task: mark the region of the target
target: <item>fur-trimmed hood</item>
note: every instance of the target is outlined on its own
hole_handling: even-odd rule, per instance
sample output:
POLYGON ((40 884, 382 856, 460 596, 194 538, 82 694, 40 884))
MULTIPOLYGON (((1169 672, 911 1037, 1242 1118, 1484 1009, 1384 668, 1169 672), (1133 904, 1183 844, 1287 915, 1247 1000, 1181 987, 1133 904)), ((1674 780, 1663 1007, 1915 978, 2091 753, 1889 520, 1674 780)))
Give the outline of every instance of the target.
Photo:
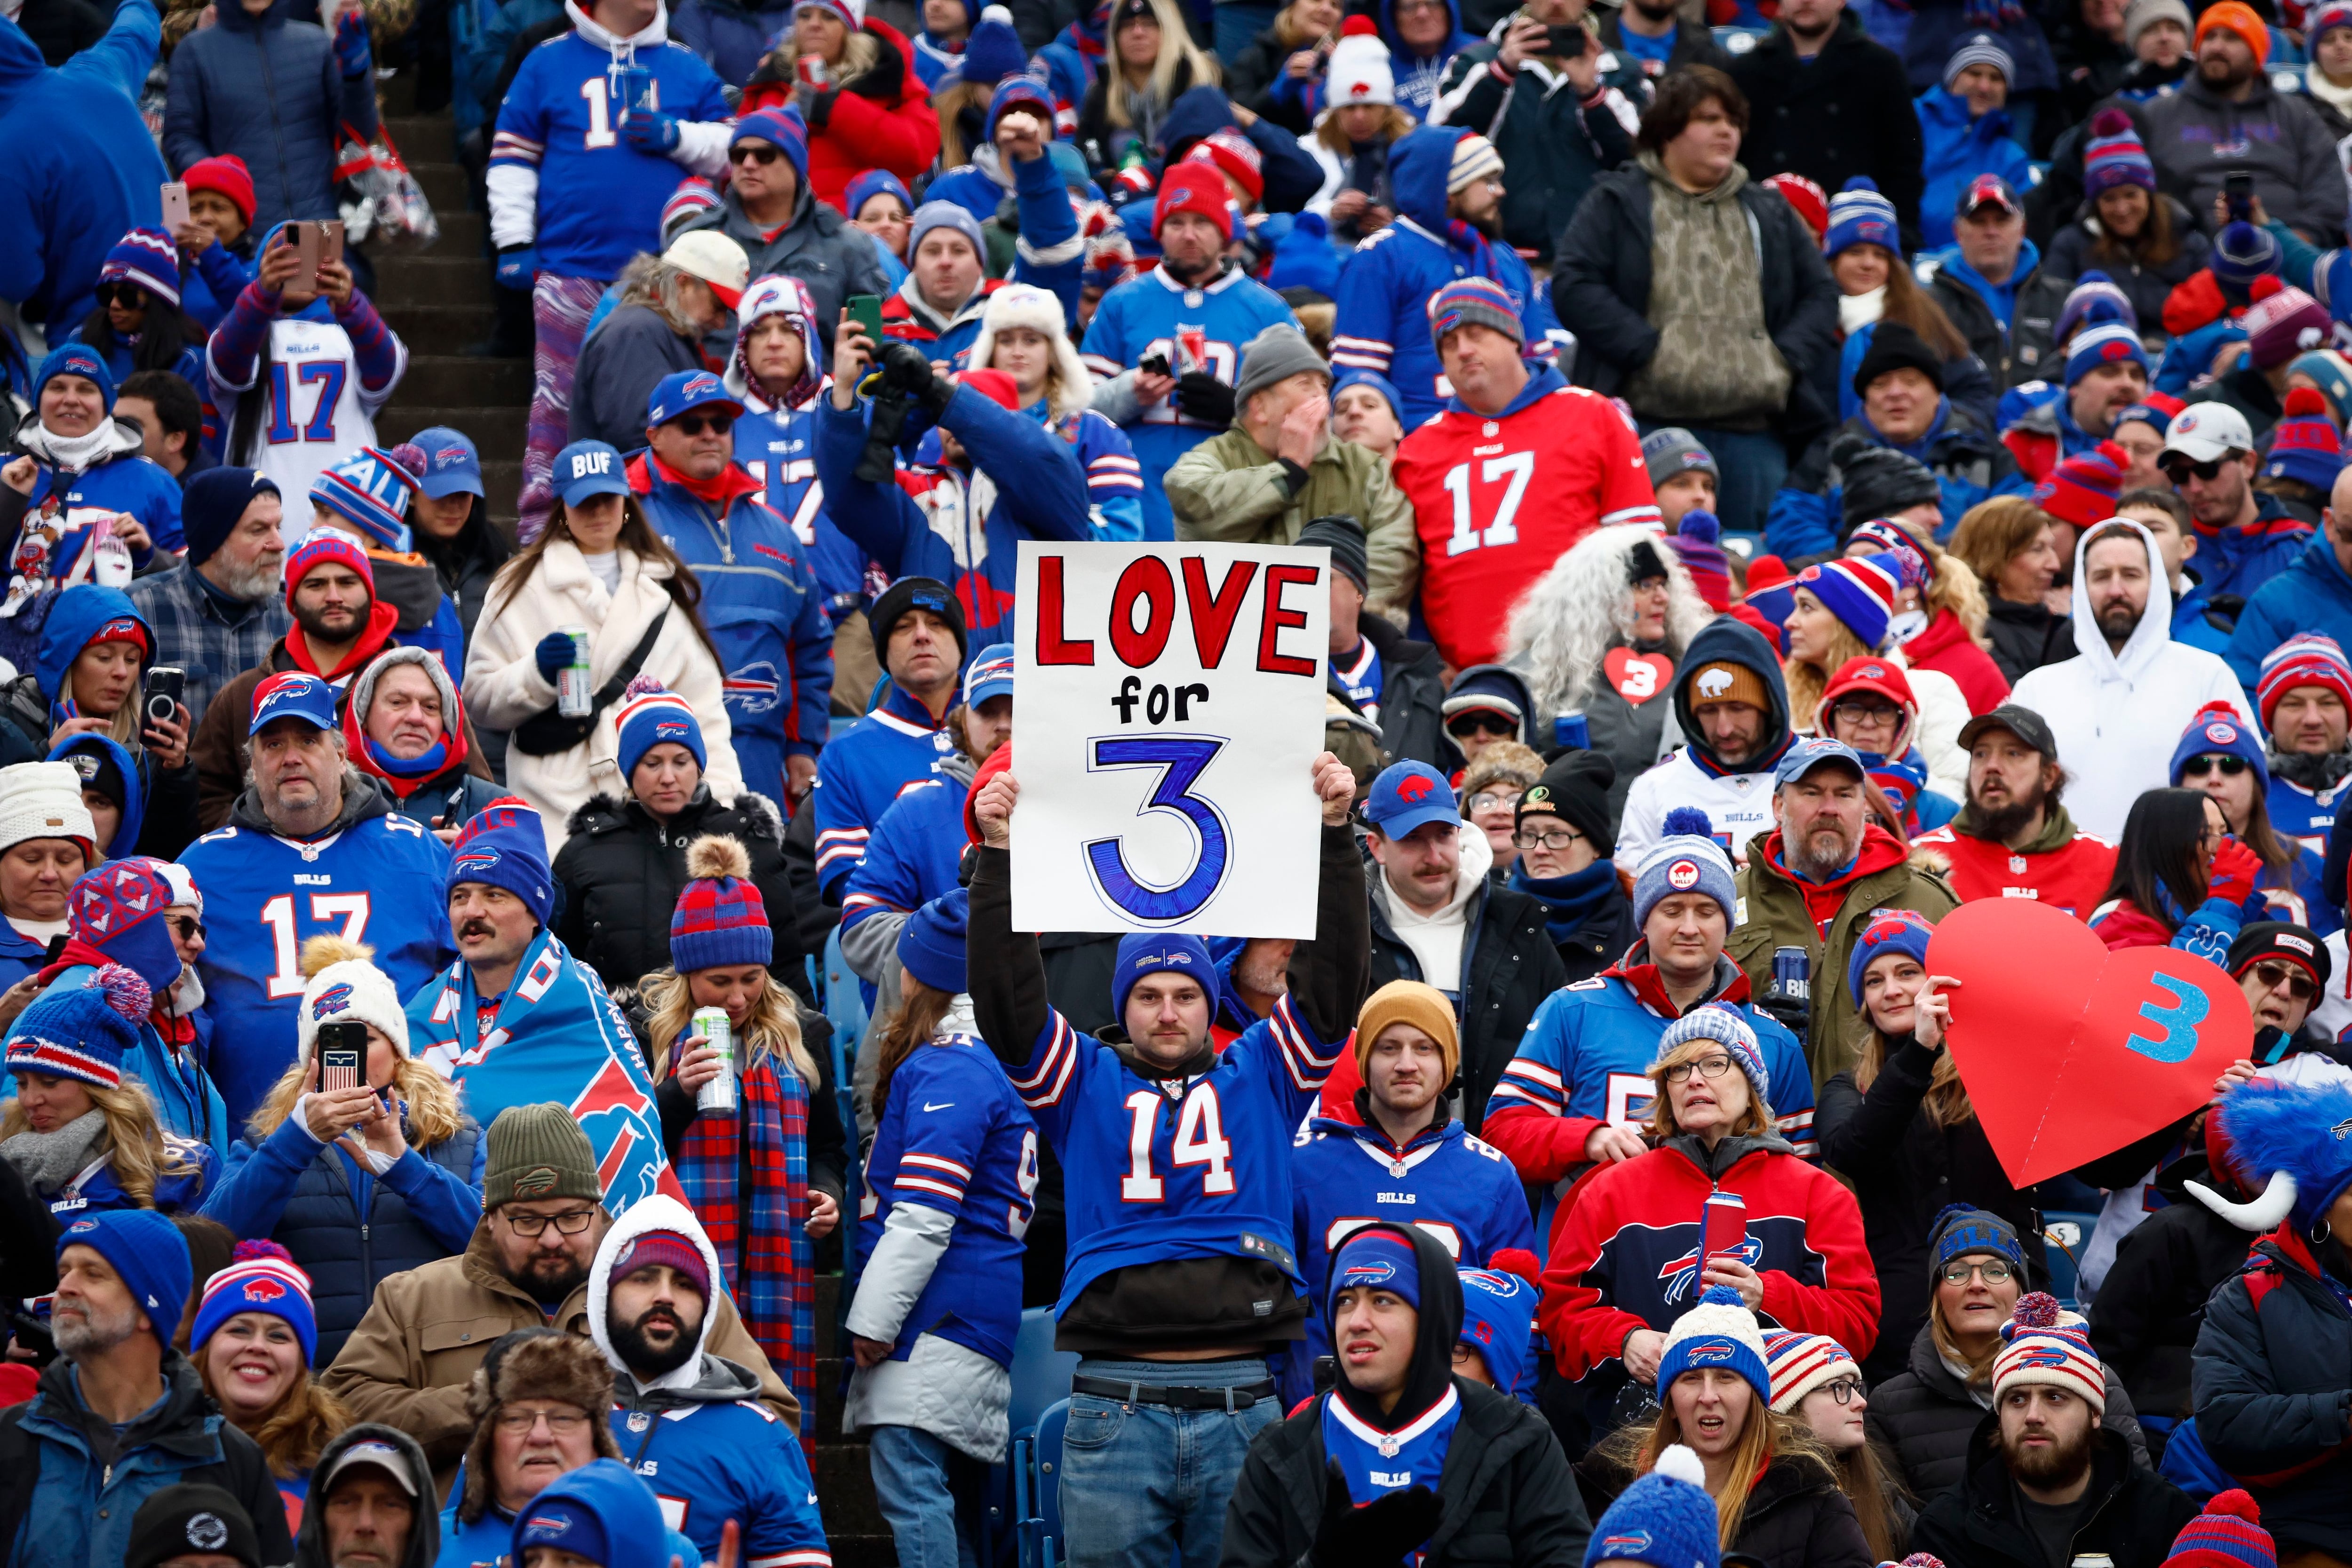
MULTIPOLYGON (((588 1279, 586 1309, 590 1336, 614 1372, 615 1382, 626 1377, 633 1384, 637 1381, 612 1347, 607 1316, 612 1268, 616 1258, 642 1236, 661 1230, 688 1237, 701 1255, 715 1293, 725 1287, 718 1253, 691 1210, 677 1199, 658 1193, 631 1205, 611 1226, 598 1247, 588 1279)), ((639 1385, 645 1389, 685 1390, 702 1380, 706 1350, 715 1302, 706 1300, 695 1345, 696 1354, 676 1370, 639 1385)), ((744 1397, 756 1397, 756 1381, 751 1394, 744 1397)))
POLYGON ((1026 327, 1045 336, 1053 346, 1060 385, 1052 397, 1050 413, 1055 419, 1090 405, 1094 381, 1069 336, 1062 301, 1052 291, 1024 283, 1009 282, 988 295, 979 331, 971 346, 967 363, 973 369, 988 368, 997 333, 1010 327, 1026 327))
MULTIPOLYGON (((599 835, 643 826, 650 817, 631 797, 598 793, 578 808, 567 820, 567 835, 599 835)), ((782 814, 772 799, 746 789, 728 809, 745 816, 751 837, 781 844, 783 829, 782 814)), ((713 804, 706 783, 681 810, 680 817, 713 804)), ((739 838, 742 833, 730 829, 739 838)))
POLYGON ((1660 534, 1644 524, 1625 524, 1597 529, 1559 557, 1523 597, 1511 614, 1506 662, 1526 673, 1541 716, 1584 710, 1606 653, 1612 645, 1631 642, 1629 564, 1637 549, 1647 549, 1664 569, 1668 586, 1664 649, 1679 667, 1690 641, 1712 616, 1683 563, 1660 534))
POLYGON ((621 1454, 608 1417, 614 1401, 613 1373, 596 1343, 551 1328, 528 1328, 510 1332, 495 1342, 467 1384, 467 1413, 476 1426, 464 1459, 464 1489, 457 1504, 457 1519, 463 1524, 478 1523, 493 1500, 492 1468, 493 1416, 505 1403, 536 1397, 572 1405, 589 1413, 592 1439, 596 1456, 618 1459, 621 1454))

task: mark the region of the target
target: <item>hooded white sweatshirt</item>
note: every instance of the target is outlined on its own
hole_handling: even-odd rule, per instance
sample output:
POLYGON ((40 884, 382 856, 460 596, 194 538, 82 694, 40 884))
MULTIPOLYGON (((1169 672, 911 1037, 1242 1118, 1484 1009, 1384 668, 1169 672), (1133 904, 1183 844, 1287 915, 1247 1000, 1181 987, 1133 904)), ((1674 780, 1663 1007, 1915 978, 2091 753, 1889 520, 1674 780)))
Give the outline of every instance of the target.
POLYGON ((1467 905, 1473 894, 1484 885, 1493 863, 1493 852, 1483 830, 1465 822, 1459 831, 1459 862, 1454 888, 1446 903, 1426 916, 1414 910, 1391 885, 1384 889, 1391 927, 1398 940, 1414 953, 1423 982, 1452 995, 1459 991, 1467 905))
POLYGON ((2145 528, 2126 519, 2114 519, 2084 532, 2076 548, 2072 613, 2077 657, 2026 673, 2013 689, 2011 700, 2040 714, 2050 724, 2066 776, 2064 804, 2081 832, 2119 841, 2129 808, 2140 793, 2168 784, 2170 759, 2189 721, 2201 705, 2221 700, 2236 707, 2250 729, 2259 728, 2240 681, 2219 656, 2170 640, 2170 596, 2160 590, 2166 579, 2158 548, 2145 528), (2147 550, 2151 601, 2119 654, 2110 649, 2092 614, 2086 584, 2085 554, 2089 539, 2108 527, 2129 527, 2147 550))

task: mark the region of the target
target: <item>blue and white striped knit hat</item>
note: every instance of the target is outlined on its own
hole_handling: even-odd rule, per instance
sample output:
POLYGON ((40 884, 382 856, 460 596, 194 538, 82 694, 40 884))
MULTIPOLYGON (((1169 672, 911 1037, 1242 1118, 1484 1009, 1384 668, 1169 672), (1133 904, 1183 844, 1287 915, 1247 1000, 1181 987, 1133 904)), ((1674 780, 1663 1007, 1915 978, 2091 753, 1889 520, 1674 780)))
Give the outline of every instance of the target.
POLYGON ((1711 821, 1703 810, 1685 806, 1670 810, 1662 825, 1663 836, 1642 858, 1635 878, 1633 897, 1636 924, 1643 926, 1657 904, 1671 895, 1696 891, 1716 899, 1728 922, 1736 921, 1738 901, 1732 866, 1727 853, 1714 837, 1711 821))
POLYGON ((1758 1038, 1752 1027, 1735 1009, 1719 1003, 1708 1003, 1685 1013, 1663 1030, 1654 1062, 1663 1061, 1680 1046, 1701 1039, 1721 1044, 1748 1080, 1754 1095, 1760 1104, 1768 1095, 1769 1079, 1758 1038))
POLYGON ((1823 255, 1832 258, 1852 246, 1865 243, 1878 246, 1899 258, 1902 252, 1899 220, 1892 201, 1866 176, 1855 176, 1829 201, 1829 225, 1823 239, 1823 255))
POLYGON ((318 477, 309 493, 309 499, 352 522, 381 548, 404 553, 411 548, 411 534, 404 517, 420 480, 386 452, 371 446, 331 467, 318 477))
POLYGON ((1989 66, 2000 72, 2005 83, 2014 83, 2017 74, 2013 58, 1992 35, 1977 32, 1956 47, 1947 62, 1942 79, 1947 90, 1958 92, 1957 81, 1962 72, 1974 66, 1989 66))

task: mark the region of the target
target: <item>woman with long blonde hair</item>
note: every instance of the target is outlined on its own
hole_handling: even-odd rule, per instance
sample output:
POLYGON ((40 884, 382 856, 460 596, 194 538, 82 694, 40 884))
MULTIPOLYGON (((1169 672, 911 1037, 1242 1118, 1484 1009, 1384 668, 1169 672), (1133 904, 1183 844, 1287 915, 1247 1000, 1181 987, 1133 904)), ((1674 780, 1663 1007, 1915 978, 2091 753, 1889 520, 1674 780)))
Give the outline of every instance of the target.
POLYGON ((710 1238, 746 1328, 806 1409, 814 1396, 814 1246, 840 1224, 846 1146, 827 1057, 812 1048, 806 1037, 823 1019, 801 1014, 790 991, 772 977, 773 931, 744 846, 730 837, 697 837, 687 848, 688 882, 670 918, 670 967, 644 977, 639 993, 644 1039, 666 1150, 686 1195, 710 1238), (698 1113, 698 1092, 726 1073, 734 1079, 734 1111, 698 1113), (698 1012, 724 1011, 732 1045, 724 1059, 694 1026, 698 1012))
POLYGON ((1842 1487, 1834 1457, 1806 1424, 1773 1411, 1766 1344, 1754 1315, 1730 1286, 1716 1286, 1677 1319, 1664 1338, 1654 1373, 1659 1414, 1647 1426, 1625 1426, 1604 1440, 1587 1465, 1588 1474, 1616 1489, 1654 1469, 1666 1449, 1677 1444, 1691 1450, 1704 1467, 1706 1489, 1717 1503, 1720 1551, 1748 1555, 1772 1568, 1867 1568, 1877 1561, 1842 1487))
POLYGON ((1221 84, 1223 73, 1215 58, 1193 44, 1181 8, 1173 0, 1115 0, 1106 28, 1109 49, 1079 111, 1076 140, 1095 164, 1115 167, 1129 146, 1151 147, 1159 142, 1161 123, 1174 100, 1192 87, 1221 84))
POLYGON ((129 968, 109 963, 89 972, 79 984, 53 984, 21 1014, 6 1043, 5 1068, 16 1079, 17 1094, 0 1108, 0 1152, 39 1200, 62 1213, 116 1208, 160 1209, 167 1213, 194 1207, 216 1167, 210 1147, 166 1134, 142 1083, 123 1074, 122 1061, 136 1049, 138 1026, 148 1016, 152 997, 144 982, 129 968))
POLYGON ((388 1276, 467 1249, 481 1215, 480 1188, 486 1148, 480 1126, 460 1109, 456 1087, 410 1053, 407 1020, 393 980, 371 963, 372 949, 323 934, 305 942, 299 958, 306 983, 297 1022, 298 1056, 254 1112, 204 1211, 241 1237, 274 1240, 316 1281, 317 1365, 331 1362, 388 1276))
POLYGON ((298 1532, 310 1475, 326 1446, 355 1420, 351 1411, 316 1382, 310 1369, 318 1340, 310 1279, 276 1242, 251 1240, 237 1242, 230 1266, 209 1276, 196 1302, 189 1352, 205 1391, 230 1423, 259 1445, 287 1508, 289 1531, 298 1532))

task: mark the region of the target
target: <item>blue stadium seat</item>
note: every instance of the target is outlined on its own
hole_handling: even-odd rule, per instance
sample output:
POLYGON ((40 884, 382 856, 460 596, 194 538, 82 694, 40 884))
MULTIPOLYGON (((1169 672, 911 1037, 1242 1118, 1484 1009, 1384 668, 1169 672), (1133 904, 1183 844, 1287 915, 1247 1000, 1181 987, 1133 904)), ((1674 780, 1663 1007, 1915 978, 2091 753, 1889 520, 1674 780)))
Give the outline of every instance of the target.
MULTIPOLYGON (((827 935, 823 960, 824 1013, 834 1028, 835 1045, 845 1058, 854 1058, 868 1022, 857 976, 848 969, 841 949, 840 932, 837 927, 827 935)), ((848 1080, 845 1078, 838 1080, 845 1089, 848 1080)))
POLYGON ((1079 1357, 1076 1353, 1058 1352, 1053 1348, 1056 1323, 1051 1308, 1029 1308, 1023 1312, 1011 1366, 1010 1429, 1016 1435, 1033 1430, 1048 1405, 1068 1398, 1079 1357))

